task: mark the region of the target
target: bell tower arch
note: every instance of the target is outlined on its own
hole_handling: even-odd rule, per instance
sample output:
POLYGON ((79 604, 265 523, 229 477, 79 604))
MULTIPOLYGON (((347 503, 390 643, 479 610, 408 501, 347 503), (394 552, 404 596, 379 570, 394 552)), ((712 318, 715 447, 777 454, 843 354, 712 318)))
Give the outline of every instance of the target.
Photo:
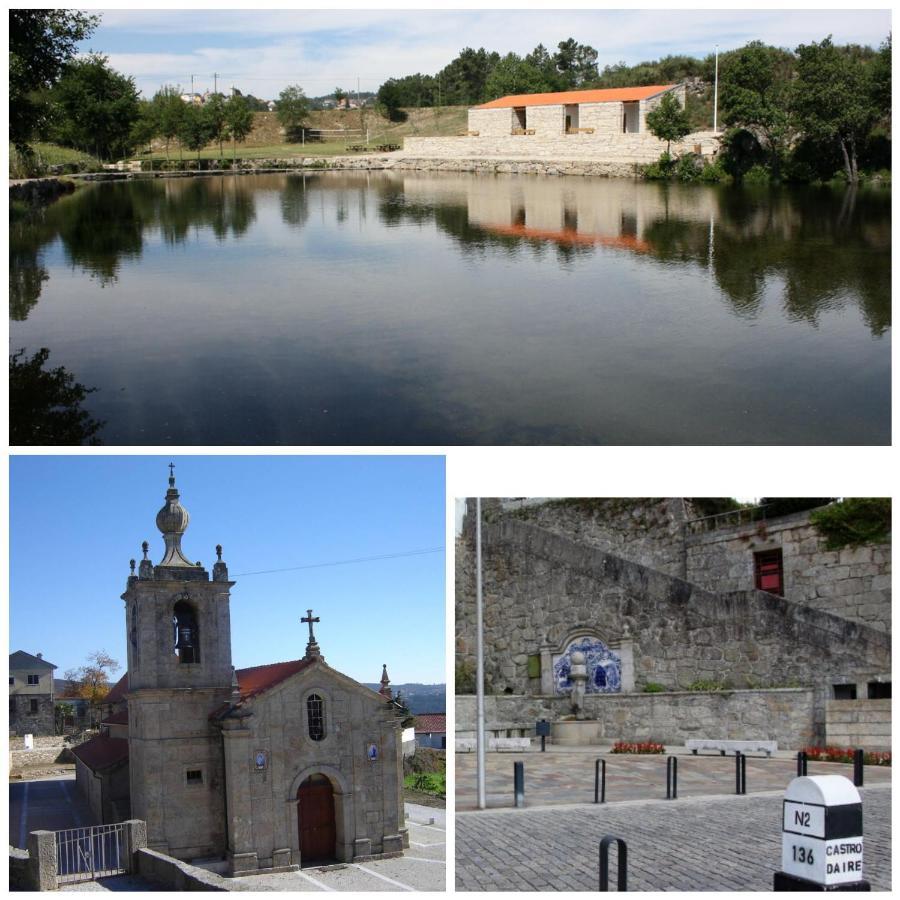
POLYGON ((210 723, 209 714, 231 698, 233 676, 230 631, 230 581, 220 545, 216 547, 217 559, 211 574, 199 563, 187 559, 181 542, 191 520, 175 485, 174 466, 170 465, 168 489, 155 521, 164 542, 163 558, 155 566, 149 557, 149 543, 143 542, 143 559, 129 577, 124 595, 128 646, 129 759, 132 815, 147 822, 149 846, 182 858, 219 854, 225 850, 223 785, 224 773, 220 736, 210 723))

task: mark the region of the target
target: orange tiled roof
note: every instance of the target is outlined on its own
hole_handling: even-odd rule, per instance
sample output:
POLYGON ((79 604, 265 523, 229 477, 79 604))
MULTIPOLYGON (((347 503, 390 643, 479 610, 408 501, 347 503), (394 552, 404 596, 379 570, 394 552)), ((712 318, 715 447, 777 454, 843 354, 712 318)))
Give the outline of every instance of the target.
POLYGON ((446 714, 423 714, 414 716, 414 728, 417 733, 442 733, 446 732, 446 714))
POLYGON ((93 770, 103 769, 128 759, 128 740, 124 738, 112 738, 104 735, 100 735, 72 749, 73 754, 93 770))
POLYGON ((617 102, 632 102, 646 99, 673 88, 678 85, 656 85, 637 87, 569 91, 505 96, 474 107, 478 109, 488 109, 567 104, 617 102))
POLYGON ((242 699, 246 699, 262 692, 302 670, 311 664, 312 660, 302 659, 291 661, 270 664, 236 670, 236 674, 242 699))
POLYGON ((102 702, 105 703, 112 703, 123 699, 128 691, 128 673, 126 672, 110 690, 102 702))
POLYGON ((581 233, 571 229, 552 230, 532 228, 522 225, 488 225, 483 227, 485 231, 502 236, 554 242, 565 244, 596 245, 642 253, 652 251, 652 245, 643 239, 631 235, 607 236, 590 233, 581 233))

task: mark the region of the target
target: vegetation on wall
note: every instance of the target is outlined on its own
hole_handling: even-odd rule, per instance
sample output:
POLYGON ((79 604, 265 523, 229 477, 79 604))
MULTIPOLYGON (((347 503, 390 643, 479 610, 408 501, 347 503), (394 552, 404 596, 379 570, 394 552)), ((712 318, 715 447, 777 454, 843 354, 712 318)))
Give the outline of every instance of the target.
POLYGON ((826 549, 833 550, 889 541, 891 534, 891 498, 847 498, 811 513, 810 521, 816 529, 826 540, 826 549))

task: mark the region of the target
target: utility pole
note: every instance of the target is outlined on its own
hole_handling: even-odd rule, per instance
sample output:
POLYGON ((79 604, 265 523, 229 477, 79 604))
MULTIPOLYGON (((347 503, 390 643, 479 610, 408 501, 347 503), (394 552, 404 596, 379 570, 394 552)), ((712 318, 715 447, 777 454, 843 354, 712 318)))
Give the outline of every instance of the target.
POLYGON ((715 46, 715 65, 714 88, 714 115, 713 130, 717 135, 717 109, 718 87, 718 45, 715 46))
POLYGON ((477 584, 476 611, 476 738, 477 802, 479 809, 486 809, 485 766, 484 680, 483 615, 481 523, 481 497, 476 499, 476 580, 477 584))
POLYGON ((217 73, 214 72, 214 88, 213 95, 217 94, 217 73))
POLYGON ((191 76, 191 102, 193 105, 194 101, 194 80, 195 76, 192 72, 191 76))

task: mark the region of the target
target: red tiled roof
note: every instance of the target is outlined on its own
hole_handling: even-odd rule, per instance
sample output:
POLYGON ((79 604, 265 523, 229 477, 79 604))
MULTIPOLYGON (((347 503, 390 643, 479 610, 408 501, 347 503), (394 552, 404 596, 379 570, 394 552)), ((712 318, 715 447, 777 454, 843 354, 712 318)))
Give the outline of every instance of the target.
POLYGON ((104 735, 100 735, 72 749, 73 754, 93 770, 103 769, 128 759, 129 751, 127 738, 111 738, 104 735))
POLYGON ((127 725, 129 721, 128 716, 128 710, 121 710, 102 720, 101 724, 106 725, 127 725))
POLYGON ((123 699, 128 691, 128 673, 126 672, 110 690, 102 702, 107 703, 115 702, 123 699))
POLYGON ((291 661, 270 664, 236 670, 236 674, 242 699, 247 699, 260 693, 270 688, 291 676, 301 671, 311 664, 313 660, 302 659, 291 661))
POLYGON ((505 96, 474 107, 478 109, 487 109, 521 107, 545 105, 614 102, 632 102, 646 99, 673 88, 678 85, 656 85, 637 87, 570 91, 505 96))
POLYGON ((502 236, 517 237, 542 241, 552 241, 562 244, 597 245, 642 253, 652 251, 652 245, 642 239, 630 235, 610 236, 578 232, 572 229, 551 230, 532 228, 522 225, 486 225, 483 230, 502 236))
POLYGON ((446 733, 446 714, 423 714, 414 716, 414 728, 417 733, 446 733))

